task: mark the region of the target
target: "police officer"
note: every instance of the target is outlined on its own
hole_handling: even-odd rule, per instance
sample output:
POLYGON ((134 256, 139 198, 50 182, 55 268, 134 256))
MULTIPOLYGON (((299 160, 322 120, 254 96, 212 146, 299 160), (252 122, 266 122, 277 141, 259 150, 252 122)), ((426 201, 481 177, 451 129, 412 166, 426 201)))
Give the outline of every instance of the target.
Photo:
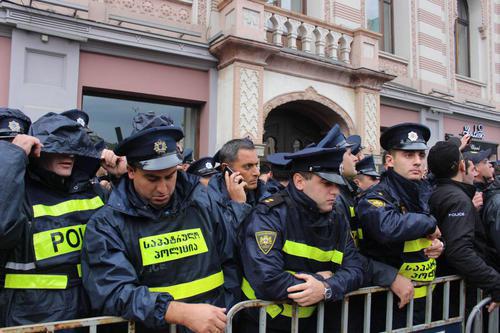
POLYGON ((73 319, 89 316, 88 301, 81 285, 80 272, 80 251, 86 224, 91 215, 104 204, 104 194, 98 186, 89 182, 98 168, 101 154, 80 125, 66 117, 50 112, 32 124, 28 135, 18 134, 12 142, 0 141, 0 153, 3 159, 0 168, 1 177, 0 210, 0 250, 4 259, 0 264, 0 327, 73 319))
POLYGON ((474 179, 474 184, 478 192, 483 192, 488 186, 494 178, 494 171, 491 167, 491 164, 488 158, 491 154, 491 149, 488 149, 477 152, 469 151, 463 154, 465 158, 473 162, 475 166, 477 173, 476 177, 474 179))
POLYGON ((235 301, 225 290, 225 263, 236 257, 232 250, 226 225, 209 206, 205 187, 188 179, 189 174, 177 170, 183 158, 177 153, 176 144, 184 135, 180 128, 162 123, 160 119, 140 128, 118 145, 115 150, 116 154, 126 156, 128 164, 128 174, 122 178, 119 184, 112 193, 108 203, 99 213, 93 216, 87 227, 82 259, 84 285, 89 294, 93 309, 104 315, 114 315, 137 321, 140 329, 148 327, 147 331, 166 329, 167 323, 178 324, 196 332, 222 332, 226 322, 225 307, 235 301))
POLYGON ((200 181, 203 185, 208 186, 208 183, 213 176, 219 172, 214 168, 214 161, 213 157, 203 157, 191 163, 186 172, 200 177, 200 181))
MULTIPOLYGON (((241 234, 241 254, 245 277, 241 286, 247 299, 261 299, 277 301, 293 301, 299 304, 300 329, 307 333, 313 330, 316 304, 324 300, 328 302, 341 300, 345 294, 358 288, 362 284, 364 266, 349 234, 348 221, 337 217, 333 210, 335 199, 339 192, 338 184, 343 184, 343 179, 338 173, 344 149, 335 149, 310 147, 286 156, 291 162, 291 179, 286 189, 266 199, 257 205, 243 226, 241 234)), ((269 332, 290 331, 291 304, 280 304, 267 307, 269 332)), ((257 332, 257 312, 250 311, 243 320, 241 332, 257 332)), ((333 316, 328 316, 327 326, 334 326, 333 316)))
MULTIPOLYGON (((362 253, 372 258, 390 265, 399 270, 400 274, 414 281, 432 281, 435 276, 436 265, 435 260, 441 253, 443 249, 443 244, 438 238, 440 234, 436 220, 429 212, 428 200, 431 194, 427 185, 422 182, 423 169, 425 158, 426 143, 430 136, 430 131, 426 126, 410 123, 404 123, 389 128, 382 134, 380 141, 382 148, 388 151, 386 158, 389 169, 382 175, 380 183, 372 187, 360 197, 356 210, 363 233, 363 238, 360 243, 362 253), (425 271, 421 271, 421 267, 425 267, 425 271)), ((415 288, 415 294, 414 323, 422 322, 425 304, 421 302, 427 293, 426 286, 415 288)), ((405 325, 406 310, 402 310, 395 308, 394 327, 405 325)), ((375 323, 378 329, 386 327, 380 323, 375 323)), ((378 307, 386 309, 383 305, 378 307)))
POLYGON ((30 126, 31 126, 31 122, 30 118, 26 116, 23 112, 17 109, 5 108, 0 108, 0 140, 6 140, 11 141, 16 135, 21 134, 27 134, 30 126))
POLYGON ((373 155, 367 155, 363 159, 356 163, 356 168, 357 174, 354 178, 353 181, 361 192, 368 190, 372 186, 378 184, 380 180, 380 175, 376 169, 374 161, 373 155))
POLYGON ((268 155, 266 159, 270 163, 271 167, 271 176, 266 184, 267 190, 271 195, 285 189, 289 182, 290 172, 290 161, 283 157, 289 153, 273 153, 275 154, 268 155))

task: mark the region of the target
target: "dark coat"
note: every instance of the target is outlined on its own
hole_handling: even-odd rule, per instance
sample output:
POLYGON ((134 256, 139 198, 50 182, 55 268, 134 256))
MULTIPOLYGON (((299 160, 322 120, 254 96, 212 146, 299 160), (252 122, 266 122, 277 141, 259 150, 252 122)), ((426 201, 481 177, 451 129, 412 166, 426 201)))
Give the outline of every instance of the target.
POLYGON ((0 262, 0 326, 9 326, 42 322, 74 319, 89 315, 89 305, 79 277, 80 252, 86 223, 94 211, 105 203, 105 195, 97 184, 93 184, 90 180, 99 165, 100 152, 96 148, 83 128, 75 122, 63 116, 49 113, 36 121, 30 130, 30 134, 39 138, 44 147, 41 152, 75 154, 75 163, 71 177, 63 178, 38 167, 35 159, 29 161, 24 151, 17 146, 5 141, 0 142, 0 155, 2 156, 0 184, 0 262), (49 284, 58 288, 49 289, 49 284), (33 274, 26 278, 22 274, 33 274))
POLYGON ((497 253, 497 258, 500 258, 500 179, 496 179, 483 193, 484 197, 483 196, 484 203, 482 213, 483 222, 489 241, 494 247, 497 253))
POLYGON ((454 181, 450 179, 438 179, 436 187, 430 200, 431 210, 436 217, 445 243, 444 257, 440 259, 438 274, 445 275, 457 273, 464 276, 467 281, 476 287, 483 288, 492 295, 494 301, 500 301, 500 276, 498 262, 498 256, 493 248, 487 246, 487 237, 479 215, 471 200, 476 190, 474 186, 454 181))

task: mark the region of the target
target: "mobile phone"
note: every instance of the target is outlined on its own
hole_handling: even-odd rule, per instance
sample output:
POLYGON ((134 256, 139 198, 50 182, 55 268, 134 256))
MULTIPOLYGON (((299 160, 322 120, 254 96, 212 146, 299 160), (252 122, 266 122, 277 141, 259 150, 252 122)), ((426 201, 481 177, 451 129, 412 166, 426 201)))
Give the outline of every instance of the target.
MULTIPOLYGON (((234 172, 229 166, 228 166, 225 167, 225 172, 227 172, 230 177, 234 172)), ((243 180, 244 179, 240 179, 238 182, 239 185, 243 180)))

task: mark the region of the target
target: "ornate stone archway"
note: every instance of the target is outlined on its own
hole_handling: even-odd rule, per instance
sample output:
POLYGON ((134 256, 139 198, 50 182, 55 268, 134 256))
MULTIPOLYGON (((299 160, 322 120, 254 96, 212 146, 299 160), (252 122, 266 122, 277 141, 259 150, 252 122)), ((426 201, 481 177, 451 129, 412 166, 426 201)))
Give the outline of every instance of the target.
MULTIPOLYGON (((265 120, 270 112, 281 105, 291 102, 298 101, 312 101, 321 104, 335 112, 336 115, 344 121, 344 124, 338 124, 347 131, 346 135, 353 134, 355 130, 354 122, 346 111, 331 99, 318 93, 313 87, 310 87, 305 90, 287 93, 275 97, 264 104, 263 111, 263 119, 265 120)), ((314 114, 326 123, 332 123, 327 115, 318 112, 318 114, 314 114)))

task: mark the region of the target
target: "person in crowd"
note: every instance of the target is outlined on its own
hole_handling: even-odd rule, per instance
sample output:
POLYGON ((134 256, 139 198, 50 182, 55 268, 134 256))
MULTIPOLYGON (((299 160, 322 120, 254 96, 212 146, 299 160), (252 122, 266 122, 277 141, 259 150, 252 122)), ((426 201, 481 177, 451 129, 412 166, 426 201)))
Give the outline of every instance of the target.
POLYGON ((364 157, 363 159, 356 163, 356 168, 357 174, 354 178, 353 181, 359 189, 361 193, 367 190, 371 187, 379 183, 380 181, 380 175, 376 169, 373 156, 369 155, 364 157))
POLYGON ((182 153, 183 157, 182 162, 180 165, 180 167, 183 171, 187 171, 187 170, 192 163, 194 162, 193 153, 193 149, 189 148, 186 148, 182 153))
POLYGON ((260 165, 260 171, 259 180, 263 181, 262 182, 267 184, 267 183, 272 176, 271 168, 267 163, 263 163, 265 164, 260 165))
MULTIPOLYGON (((413 281, 432 281, 435 276, 436 265, 435 260, 442 252, 444 245, 439 239, 440 233, 436 219, 429 213, 428 200, 430 196, 429 188, 422 180, 423 165, 425 158, 426 143, 430 136, 430 131, 426 126, 410 123, 404 123, 389 128, 381 136, 380 141, 382 148, 388 152, 386 159, 388 170, 382 174, 381 181, 360 196, 356 210, 363 233, 363 237, 360 241, 361 252, 367 256, 387 264, 399 270, 400 274, 413 281)), ((424 318, 426 286, 414 288, 414 323, 422 323, 424 318)), ((406 311, 394 306, 394 328, 406 326, 406 311)), ((383 330, 383 314, 372 316, 372 327, 383 330)), ((385 304, 377 306, 380 311, 385 308, 385 304)))
POLYGON ((484 207, 482 213, 482 219, 485 229, 487 235, 490 242, 496 250, 496 255, 498 260, 500 260, 500 191, 500 178, 496 178, 483 193, 484 197, 484 207))
POLYGON ((219 172, 214 168, 214 162, 213 157, 204 157, 195 161, 190 165, 186 171, 188 174, 192 174, 200 177, 200 181, 204 186, 208 186, 209 181, 214 175, 219 172))
POLYGON ((274 194, 280 191, 285 189, 289 182, 290 174, 290 170, 289 168, 290 164, 290 160, 287 160, 283 157, 289 153, 275 153, 267 156, 266 158, 268 162, 271 166, 271 177, 266 184, 267 190, 270 194, 274 194))
POLYGON ((225 287, 226 273, 226 263, 231 262, 236 255, 233 250, 233 229, 227 228, 232 222, 222 221, 215 207, 210 207, 205 187, 201 183, 188 180, 189 174, 177 169, 183 158, 177 151, 176 144, 184 135, 181 129, 167 123, 159 116, 152 118, 135 119, 139 124, 133 133, 115 148, 116 155, 127 157, 127 172, 113 192, 106 206, 91 218, 87 226, 82 256, 83 283, 91 299, 92 308, 100 314, 118 316, 137 321, 139 330, 150 332, 165 329, 169 323, 183 326, 183 330, 198 332, 223 332, 226 324, 226 308, 237 301, 225 287))
POLYGON ((18 109, 4 108, 0 108, 0 140, 11 141, 19 134, 27 134, 30 126, 31 126, 31 119, 25 115, 22 111, 18 109))
POLYGON ((0 291, 0 327, 74 319, 89 316, 88 301, 81 284, 80 251, 87 222, 92 214, 105 203, 105 194, 98 184, 91 182, 99 165, 101 153, 80 124, 64 116, 53 113, 47 113, 32 124, 28 135, 18 134, 10 141, 0 141, 0 153, 3 157, 0 199, 0 279, 3 287, 0 291))
POLYGON ((463 154, 465 158, 473 162, 477 172, 477 174, 474 178, 474 184, 477 192, 483 192, 487 188, 491 181, 494 177, 494 172, 492 169, 488 158, 491 154, 491 149, 488 149, 477 152, 473 151, 468 151, 463 154))
MULTIPOLYGON (((432 213, 436 218, 446 245, 443 256, 439 260, 438 275, 445 275, 460 274, 465 278, 469 286, 481 288, 492 295, 492 302, 489 306, 490 311, 500 304, 500 266, 498 253, 487 239, 487 234, 480 217, 471 200, 476 190, 473 184, 476 174, 473 162, 464 157, 459 150, 458 146, 450 142, 439 141, 430 149, 428 160, 429 168, 436 177, 436 186, 429 202, 432 213)), ((467 288, 469 310, 477 302, 474 288, 467 288)))
MULTIPOLYGON (((339 193, 339 184, 343 184, 343 179, 339 173, 339 169, 345 149, 341 148, 324 148, 310 147, 284 157, 291 160, 291 179, 286 189, 275 194, 259 203, 245 222, 240 233, 240 253, 244 269, 243 292, 247 299, 260 299, 278 301, 293 301, 299 304, 300 330, 304 332, 314 332, 316 303, 326 300, 328 313, 334 312, 331 303, 342 299, 345 294, 360 287, 363 281, 364 265, 349 234, 348 222, 342 218, 338 218, 333 209, 335 198, 339 193)), ((292 306, 285 303, 267 307, 268 320, 267 322, 268 332, 289 332, 292 306)), ((249 311, 242 319, 240 332, 256 332, 258 328, 257 311, 249 311)), ((335 330, 334 316, 327 316, 326 324, 327 330, 335 330)))

